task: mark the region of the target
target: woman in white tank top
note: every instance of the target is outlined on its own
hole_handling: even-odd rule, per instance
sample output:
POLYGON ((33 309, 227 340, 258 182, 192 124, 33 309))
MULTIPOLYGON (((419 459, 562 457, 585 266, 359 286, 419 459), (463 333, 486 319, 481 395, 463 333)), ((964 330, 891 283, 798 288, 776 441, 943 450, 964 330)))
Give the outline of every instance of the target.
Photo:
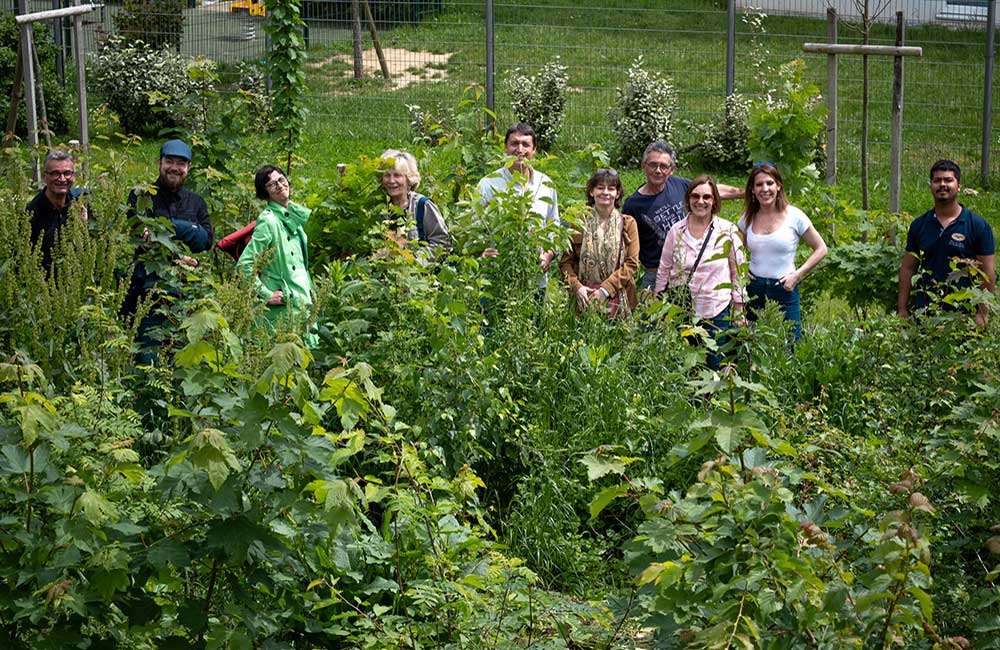
POLYGON ((779 170, 772 162, 756 163, 747 180, 745 199, 745 211, 738 225, 745 238, 750 257, 750 271, 748 320, 756 320, 756 311, 762 309, 766 299, 778 302, 786 321, 793 321, 795 341, 801 337, 801 312, 798 285, 801 280, 827 253, 827 246, 807 216, 799 209, 789 204, 779 170), (802 266, 796 267, 796 254, 801 239, 813 250, 802 266))

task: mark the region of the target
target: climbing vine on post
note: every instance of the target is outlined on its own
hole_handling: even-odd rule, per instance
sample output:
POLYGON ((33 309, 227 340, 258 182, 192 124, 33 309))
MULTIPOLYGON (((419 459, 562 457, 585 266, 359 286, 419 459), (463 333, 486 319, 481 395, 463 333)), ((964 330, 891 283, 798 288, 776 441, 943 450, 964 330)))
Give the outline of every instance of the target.
POLYGON ((269 18, 266 29, 271 39, 270 68, 272 83, 272 102, 275 121, 286 134, 285 146, 287 151, 286 173, 290 173, 293 152, 300 140, 305 111, 300 101, 306 87, 303 65, 306 56, 300 0, 267 0, 267 10, 269 18))

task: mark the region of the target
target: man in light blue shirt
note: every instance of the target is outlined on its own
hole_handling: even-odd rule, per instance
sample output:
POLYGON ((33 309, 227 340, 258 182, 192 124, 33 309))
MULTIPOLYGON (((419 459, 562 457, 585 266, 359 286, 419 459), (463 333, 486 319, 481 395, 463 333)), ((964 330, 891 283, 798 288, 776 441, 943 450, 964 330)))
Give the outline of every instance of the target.
MULTIPOLYGON (((504 143, 505 154, 514 158, 514 162, 508 167, 502 168, 482 179, 478 184, 478 191, 485 205, 498 194, 504 193, 512 187, 523 194, 529 194, 531 198, 531 211, 539 216, 541 228, 559 222, 557 195, 551 180, 547 175, 530 167, 530 160, 536 154, 537 146, 535 133, 531 126, 524 123, 517 123, 506 132, 504 143), (526 178, 527 182, 521 182, 526 178)), ((539 289, 547 286, 547 272, 555 255, 555 249, 539 251, 539 266, 543 273, 538 282, 539 289)), ((496 248, 490 247, 483 250, 482 257, 495 257, 500 253, 496 248)))

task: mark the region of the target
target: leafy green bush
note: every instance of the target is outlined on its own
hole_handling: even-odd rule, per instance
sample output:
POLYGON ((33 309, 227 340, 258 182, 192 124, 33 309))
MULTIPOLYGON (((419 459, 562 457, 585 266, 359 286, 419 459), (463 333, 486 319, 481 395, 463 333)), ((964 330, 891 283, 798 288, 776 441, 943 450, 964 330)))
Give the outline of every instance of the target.
POLYGON ((113 14, 117 33, 121 38, 121 42, 130 46, 140 47, 144 45, 154 49, 167 48, 179 50, 181 42, 185 19, 184 10, 187 6, 187 0, 124 0, 121 12, 113 14))
POLYGON ((566 66, 561 64, 558 55, 554 60, 544 64, 538 74, 530 76, 516 68, 506 80, 505 87, 511 98, 511 107, 517 119, 532 126, 537 136, 539 149, 550 150, 555 144, 560 133, 565 115, 566 96, 568 79, 566 66))
POLYGON ((122 127, 132 134, 156 134, 165 127, 189 124, 197 113, 192 109, 185 110, 183 100, 188 96, 204 92, 210 83, 203 75, 191 76, 189 68, 214 65, 204 59, 186 59, 165 49, 150 48, 141 42, 126 43, 113 37, 105 46, 91 55, 89 76, 94 87, 120 119, 122 127))
MULTIPOLYGON (((42 87, 44 95, 49 129, 55 133, 67 133, 71 122, 73 104, 67 89, 59 84, 56 69, 57 48, 51 35, 49 23, 39 22, 33 25, 35 48, 41 67, 42 87)), ((4 12, 0 17, 0 95, 3 99, 0 103, 4 117, 8 114, 18 49, 19 33, 13 14, 4 12)), ((22 98, 16 127, 18 134, 26 134, 26 120, 22 98)))
POLYGON ((721 171, 740 173, 745 172, 750 158, 749 145, 749 118, 751 102, 748 98, 734 93, 726 98, 724 113, 720 123, 696 124, 692 126, 697 143, 690 147, 707 167, 721 171))
POLYGON ((820 138, 825 126, 824 120, 827 109, 822 105, 819 89, 803 77, 805 64, 803 60, 794 60, 781 65, 766 79, 772 80, 772 85, 765 90, 763 99, 755 104, 750 111, 749 125, 750 131, 749 145, 751 159, 755 161, 773 161, 777 163, 787 184, 793 190, 820 177, 816 161, 822 148, 820 138))
POLYGON ((677 104, 676 90, 669 78, 643 68, 643 59, 641 54, 630 66, 625 76, 627 80, 625 85, 617 88, 616 101, 608 116, 616 139, 610 150, 614 159, 622 164, 639 164, 644 149, 651 142, 659 140, 669 141, 672 135, 677 104))

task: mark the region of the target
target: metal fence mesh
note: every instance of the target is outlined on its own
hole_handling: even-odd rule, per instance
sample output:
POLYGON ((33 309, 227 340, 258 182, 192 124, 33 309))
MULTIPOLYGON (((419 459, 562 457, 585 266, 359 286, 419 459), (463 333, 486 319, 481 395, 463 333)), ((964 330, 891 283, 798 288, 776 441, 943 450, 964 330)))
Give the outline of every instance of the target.
MULTIPOLYGON (((727 3, 722 0, 533 0, 494 2, 497 118, 504 123, 513 118, 503 82, 518 69, 531 75, 557 56, 568 69, 570 87, 562 146, 568 148, 591 142, 607 145, 612 140, 608 114, 631 61, 641 54, 648 68, 668 75, 679 93, 678 120, 693 122, 717 120, 723 110, 726 86, 727 3)), ((409 140, 407 104, 416 104, 432 110, 455 106, 467 86, 486 82, 486 5, 482 2, 455 0, 368 0, 391 80, 383 81, 365 16, 361 16, 364 80, 353 79, 351 3, 343 0, 304 3, 309 49, 309 105, 311 118, 332 136, 389 142, 409 140)), ((888 3, 871 0, 873 6, 886 5, 870 36, 872 44, 893 44, 895 11, 902 11, 907 22, 906 44, 924 47, 923 58, 906 61, 904 165, 922 170, 933 157, 950 156, 974 169, 979 166, 983 113, 985 34, 980 8, 949 0, 898 0, 888 3)), ((805 59, 809 78, 825 92, 826 56, 803 54, 802 43, 826 41, 825 9, 831 3, 849 18, 855 0, 737 0, 734 79, 737 93, 760 93, 755 63, 775 64, 795 58, 805 59), (744 18, 746 12, 766 14, 763 33, 752 30, 744 18), (765 57, 763 62, 753 55, 755 39, 765 57)), ((188 55, 203 54, 222 63, 266 60, 268 44, 263 28, 266 18, 232 13, 232 2, 208 2, 183 9, 184 27, 178 51, 188 55)), ((888 176, 892 59, 885 57, 870 58, 872 171, 875 178, 888 176)), ((861 57, 842 56, 840 64, 840 165, 846 170, 857 166, 860 127, 861 57)), ((115 31, 121 5, 112 3, 87 17, 88 50, 115 31)), ((861 33, 843 21, 839 27, 839 42, 861 43, 861 33)), ((683 147, 693 135, 681 125, 674 138, 683 147)), ((53 8, 48 0, 32 2, 32 10, 53 8)))

